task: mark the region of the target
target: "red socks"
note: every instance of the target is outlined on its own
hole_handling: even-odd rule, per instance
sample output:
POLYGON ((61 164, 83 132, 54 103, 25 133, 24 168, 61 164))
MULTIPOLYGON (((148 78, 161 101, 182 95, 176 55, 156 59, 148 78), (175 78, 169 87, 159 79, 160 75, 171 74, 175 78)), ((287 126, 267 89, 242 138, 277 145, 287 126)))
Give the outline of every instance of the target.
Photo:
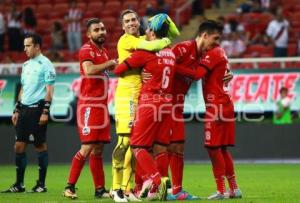
POLYGON ((155 162, 149 152, 145 149, 135 149, 133 150, 137 161, 137 164, 141 167, 143 175, 146 175, 150 177, 155 185, 160 185, 161 177, 161 176, 156 166, 155 162))
POLYGON ((89 162, 90 170, 92 174, 95 188, 97 189, 98 188, 104 187, 105 183, 105 178, 104 174, 103 165, 102 156, 99 154, 95 154, 91 153, 89 158, 90 158, 89 162))
POLYGON ((223 157, 225 162, 225 173, 230 189, 230 190, 234 191, 233 190, 238 188, 235 177, 234 166, 233 160, 231 154, 225 149, 226 150, 222 150, 223 157))
POLYGON ((86 158, 81 155, 79 150, 73 158, 68 181, 68 184, 72 184, 75 185, 80 175, 82 169, 85 163, 86 158))
POLYGON ((170 166, 172 178, 172 192, 174 195, 181 191, 182 189, 183 172, 184 164, 184 159, 183 154, 174 153, 170 153, 169 158, 170 156, 170 166))
POLYGON ((163 152, 158 154, 154 156, 156 163, 158 171, 160 172, 161 176, 166 177, 168 177, 168 167, 169 161, 168 154, 167 152, 163 152))
POLYGON ((213 172, 217 186, 217 190, 222 194, 224 194, 225 190, 225 163, 221 149, 214 149, 208 148, 207 150, 210 158, 211 160, 213 172))

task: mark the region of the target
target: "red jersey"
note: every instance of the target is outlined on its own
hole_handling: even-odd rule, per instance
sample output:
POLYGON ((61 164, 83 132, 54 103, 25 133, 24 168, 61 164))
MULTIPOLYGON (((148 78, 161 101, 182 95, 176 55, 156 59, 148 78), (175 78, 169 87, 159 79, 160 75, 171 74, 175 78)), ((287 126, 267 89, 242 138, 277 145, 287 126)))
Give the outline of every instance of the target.
POLYGON ((117 75, 129 69, 143 68, 143 71, 151 74, 151 78, 143 83, 140 93, 140 100, 145 101, 151 99, 155 100, 156 99, 168 99, 165 101, 171 101, 172 97, 173 85, 173 78, 175 71, 175 56, 170 48, 166 48, 158 52, 149 52, 140 50, 135 52, 114 70, 117 75))
MULTIPOLYGON (((176 57, 176 64, 178 64, 185 68, 195 70, 199 65, 199 60, 198 62, 199 57, 198 55, 196 41, 194 40, 190 40, 192 41, 186 41, 176 44, 172 49, 176 57)), ((178 108, 183 112, 183 108, 185 97, 194 79, 186 76, 184 76, 178 73, 176 73, 174 77, 173 103, 176 104, 182 104, 182 108, 178 108)))
POLYGON ((83 69, 82 64, 85 61, 91 61, 95 65, 104 63, 109 60, 108 54, 106 48, 100 48, 90 41, 86 42, 81 48, 79 52, 80 70, 81 82, 79 100, 82 103, 90 104, 93 103, 97 104, 101 103, 103 104, 107 104, 108 81, 108 75, 105 71, 97 75, 90 76, 86 76, 83 69))
POLYGON ((209 71, 202 80, 203 92, 204 99, 206 104, 229 104, 231 101, 228 91, 228 87, 224 84, 223 80, 226 73, 230 70, 227 57, 224 50, 220 47, 215 47, 202 55, 200 61, 200 65, 207 68, 209 71))

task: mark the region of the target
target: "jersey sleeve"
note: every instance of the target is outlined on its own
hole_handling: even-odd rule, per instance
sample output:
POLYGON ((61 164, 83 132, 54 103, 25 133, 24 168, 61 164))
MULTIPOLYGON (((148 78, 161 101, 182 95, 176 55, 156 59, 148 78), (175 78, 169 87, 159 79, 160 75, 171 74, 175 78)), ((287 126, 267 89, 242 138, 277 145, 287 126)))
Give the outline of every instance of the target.
POLYGON ((131 50, 136 50, 138 49, 150 51, 158 51, 166 47, 171 44, 171 42, 168 38, 158 39, 160 40, 147 41, 144 36, 140 37, 136 37, 132 35, 127 35, 127 36, 124 40, 122 46, 123 44, 124 49, 131 50))
POLYGON ((188 48, 185 44, 181 43, 179 43, 175 45, 172 49, 173 53, 174 53, 176 58, 176 62, 178 62, 182 61, 182 60, 188 53, 188 48))
POLYGON ((159 51, 168 46, 172 43, 171 42, 169 38, 164 38, 162 39, 154 40, 152 41, 142 40, 137 44, 136 49, 140 49, 150 51, 159 51))
POLYGON ((79 53, 79 59, 80 63, 84 62, 85 61, 93 61, 91 62, 95 63, 95 57, 96 53, 90 48, 85 47, 81 49, 79 53))
POLYGON ((176 73, 186 77, 192 78, 194 80, 198 80, 205 76, 208 71, 203 67, 199 65, 200 66, 198 66, 194 69, 189 68, 178 64, 176 64, 176 73))
POLYGON ((143 68, 143 67, 146 63, 151 57, 149 57, 147 53, 143 51, 134 51, 132 55, 127 58, 124 62, 120 64, 114 69, 114 73, 117 75, 119 75, 128 70, 133 69, 143 68))
POLYGON ((210 71, 211 70, 218 64, 223 61, 226 60, 225 52, 220 49, 222 48, 217 47, 207 52, 200 60, 200 65, 210 71))
POLYGON ((56 77, 56 74, 54 66, 51 62, 47 63, 45 66, 45 70, 44 79, 46 84, 49 85, 54 85, 56 77))

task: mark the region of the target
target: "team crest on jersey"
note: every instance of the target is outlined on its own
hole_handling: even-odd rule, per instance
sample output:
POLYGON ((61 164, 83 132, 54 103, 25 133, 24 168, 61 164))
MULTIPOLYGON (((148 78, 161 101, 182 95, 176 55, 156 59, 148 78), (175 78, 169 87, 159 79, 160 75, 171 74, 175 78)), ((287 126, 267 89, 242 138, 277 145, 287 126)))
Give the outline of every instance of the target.
POLYGON ((85 126, 82 130, 82 134, 84 135, 88 135, 90 132, 90 128, 86 126, 86 128, 85 126))
POLYGON ((90 51, 90 56, 94 58, 95 55, 93 51, 90 51))
POLYGON ((33 142, 34 141, 34 137, 33 134, 30 134, 29 139, 29 141, 33 142))

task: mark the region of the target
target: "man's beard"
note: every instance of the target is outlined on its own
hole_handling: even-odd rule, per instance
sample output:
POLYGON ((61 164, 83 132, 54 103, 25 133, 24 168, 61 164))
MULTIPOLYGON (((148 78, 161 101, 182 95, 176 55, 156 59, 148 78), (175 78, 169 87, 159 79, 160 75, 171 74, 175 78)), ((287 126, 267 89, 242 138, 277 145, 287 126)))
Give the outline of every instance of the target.
POLYGON ((92 41, 99 46, 102 46, 103 45, 105 41, 105 37, 104 36, 100 36, 102 37, 94 38, 93 37, 92 41))

